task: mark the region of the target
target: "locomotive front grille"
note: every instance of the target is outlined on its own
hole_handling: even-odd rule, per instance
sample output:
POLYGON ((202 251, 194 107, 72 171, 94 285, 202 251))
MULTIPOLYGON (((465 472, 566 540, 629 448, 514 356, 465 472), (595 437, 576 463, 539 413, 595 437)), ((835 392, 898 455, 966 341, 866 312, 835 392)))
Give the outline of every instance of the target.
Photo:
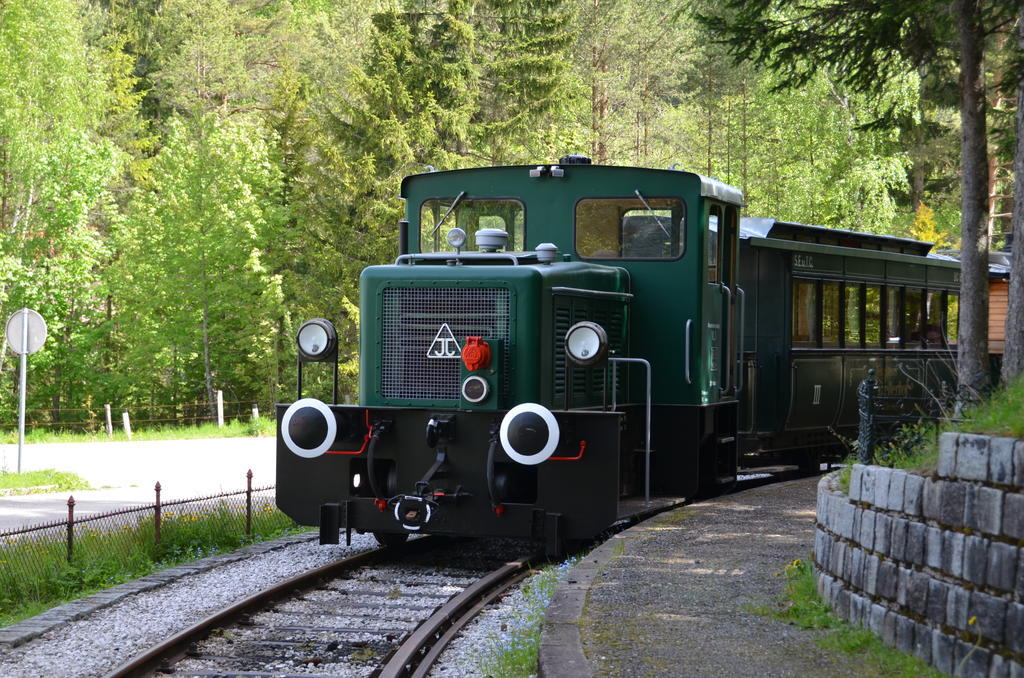
POLYGON ((395 399, 460 400, 460 359, 456 358, 430 358, 428 352, 446 324, 461 347, 467 335, 502 340, 504 349, 504 364, 508 364, 510 337, 510 294, 507 288, 463 288, 459 287, 401 288, 385 288, 383 295, 381 374, 381 396, 395 399))

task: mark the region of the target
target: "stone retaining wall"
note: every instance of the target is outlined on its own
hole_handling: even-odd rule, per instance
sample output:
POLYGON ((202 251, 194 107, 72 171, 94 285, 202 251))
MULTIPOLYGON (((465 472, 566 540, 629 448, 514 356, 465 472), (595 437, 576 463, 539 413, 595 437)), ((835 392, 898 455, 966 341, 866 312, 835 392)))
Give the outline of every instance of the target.
POLYGON ((823 478, 818 488, 815 560, 819 591, 841 618, 874 631, 887 643, 916 656, 947 673, 968 676, 1024 678, 1024 547, 1024 441, 948 432, 940 438, 940 457, 937 477, 925 477, 885 467, 854 465, 848 495, 839 490, 835 474, 823 478))

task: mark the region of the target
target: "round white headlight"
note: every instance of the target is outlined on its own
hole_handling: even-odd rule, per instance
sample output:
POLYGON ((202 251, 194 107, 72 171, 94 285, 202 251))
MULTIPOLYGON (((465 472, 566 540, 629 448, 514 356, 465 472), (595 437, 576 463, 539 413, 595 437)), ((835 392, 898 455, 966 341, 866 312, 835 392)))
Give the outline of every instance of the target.
POLYGON ((566 332, 565 345, 566 354, 573 363, 582 366, 591 366, 601 362, 607 357, 608 343, 607 334, 602 326, 596 323, 588 321, 583 321, 574 325, 566 332))
POLYGON ((457 227, 453 228, 447 233, 446 238, 447 243, 453 248, 460 249, 464 246, 467 239, 467 234, 463 229, 457 227))
POLYGON ((296 455, 305 458, 313 458, 324 454, 334 442, 337 432, 337 422, 329 407, 321 401, 311 398, 303 398, 291 404, 282 417, 280 425, 280 433, 285 446, 296 455))
POLYGON ((296 340, 300 359, 304 361, 318 361, 332 358, 337 348, 337 333, 332 323, 325 319, 317 318, 305 322, 299 329, 296 336, 296 340))
POLYGON ((534 403, 522 403, 509 410, 503 418, 499 430, 500 441, 505 452, 512 460, 525 465, 537 465, 547 460, 554 453, 560 438, 560 429, 553 413, 544 406, 534 403))

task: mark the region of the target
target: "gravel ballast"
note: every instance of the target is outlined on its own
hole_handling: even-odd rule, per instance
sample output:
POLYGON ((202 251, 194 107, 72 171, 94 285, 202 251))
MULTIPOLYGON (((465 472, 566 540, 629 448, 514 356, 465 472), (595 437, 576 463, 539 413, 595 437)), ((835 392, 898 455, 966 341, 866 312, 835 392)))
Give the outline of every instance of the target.
MULTIPOLYGON (((70 622, 60 623, 26 643, 12 649, 0 650, 0 677, 13 678, 101 675, 131 658, 151 645, 191 625, 223 607, 296 574, 377 546, 371 535, 353 535, 352 546, 319 546, 315 533, 257 545, 224 557, 208 559, 173 569, 180 574, 170 582, 136 593, 130 593, 92 613, 70 622)), ((81 607, 82 600, 68 606, 81 607)), ((167 576, 167 571, 151 577, 167 576)), ((11 632, 20 624, 5 630, 11 632)), ((110 596, 108 591, 97 596, 110 596)), ((31 624, 36 618, 22 623, 31 624)))
MULTIPOLYGON (((60 607, 0 631, 7 641, 0 640, 0 677, 23 678, 102 675, 164 639, 244 597, 305 571, 377 546, 371 535, 353 535, 352 547, 318 545, 315 532, 279 539, 159 572, 60 607)), ((524 603, 524 596, 517 588, 467 626, 449 647, 431 673, 438 678, 480 676, 479 661, 482 652, 516 616, 524 603)), ((275 668, 288 674, 327 671, 341 675, 364 675, 366 671, 338 665, 302 669, 301 664, 283 663, 275 668)), ((446 574, 440 563, 437 584, 448 594, 447 588, 465 586, 469 581, 446 574)), ((402 581, 402 572, 396 571, 389 574, 372 576, 387 582, 389 590, 402 581)), ((383 623, 403 625, 401 614, 382 614, 383 623)), ((425 598, 424 604, 437 605, 441 599, 425 598)), ((280 606, 280 611, 287 614, 288 606, 280 606)), ((187 673, 189 663, 179 667, 187 673)))

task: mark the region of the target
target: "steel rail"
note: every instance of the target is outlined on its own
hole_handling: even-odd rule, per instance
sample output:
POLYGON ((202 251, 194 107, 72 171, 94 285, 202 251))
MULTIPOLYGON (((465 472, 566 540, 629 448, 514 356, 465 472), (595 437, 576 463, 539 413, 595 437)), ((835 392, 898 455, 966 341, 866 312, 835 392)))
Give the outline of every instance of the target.
POLYGON ((136 656, 105 674, 102 678, 139 678, 152 675, 168 664, 182 659, 191 644, 206 637, 213 630, 240 619, 250 611, 264 607, 272 601, 294 595, 296 589, 305 589, 316 585, 319 581, 336 576, 340 573, 372 562, 388 555, 426 547, 436 541, 428 537, 414 540, 399 547, 379 548, 357 554, 294 576, 278 584, 247 597, 205 618, 136 656))
POLYGON ((507 563, 475 582, 443 605, 430 617, 418 626, 410 635, 391 655, 383 666, 371 675, 375 678, 421 678, 425 676, 448 644, 466 624, 470 621, 487 605, 529 574, 531 564, 538 556, 529 556, 507 563))

